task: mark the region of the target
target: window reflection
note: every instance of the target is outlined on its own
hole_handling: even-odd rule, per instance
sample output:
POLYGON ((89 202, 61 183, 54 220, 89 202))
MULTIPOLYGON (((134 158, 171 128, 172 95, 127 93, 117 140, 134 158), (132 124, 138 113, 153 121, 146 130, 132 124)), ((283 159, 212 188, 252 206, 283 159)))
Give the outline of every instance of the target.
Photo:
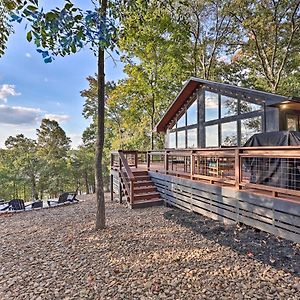
POLYGON ((237 144, 237 121, 233 121, 235 122, 230 122, 221 124, 221 129, 222 143, 221 141, 222 146, 236 146, 237 144))
POLYGON ((221 116, 222 118, 225 117, 236 115, 238 114, 238 103, 237 99, 230 97, 222 95, 221 96, 221 116))
POLYGON ((219 146, 218 139, 218 125, 213 125, 211 126, 206 126, 205 130, 206 142, 206 147, 217 147, 219 146))
POLYGON ((187 130, 187 147, 190 148, 196 148, 197 146, 197 128, 193 128, 195 129, 191 129, 187 130))
POLYGON ((241 120, 241 145, 244 145, 249 138, 256 133, 258 133, 262 131, 262 119, 259 115, 259 117, 255 117, 241 120))
POLYGON ((186 126, 186 121, 185 123, 186 118, 186 114, 183 114, 177 122, 177 128, 186 126))
POLYGON ((244 100, 240 100, 240 112, 241 114, 246 113, 257 111, 262 109, 262 106, 257 104, 252 103, 244 100))
POLYGON ((168 138, 169 136, 168 141, 168 147, 171 148, 176 148, 176 134, 175 132, 171 132, 170 134, 169 132, 168 138))
POLYGON ((213 120, 218 119, 218 94, 206 91, 205 92, 205 121, 213 120))
POLYGON ((186 147, 185 142, 185 130, 181 131, 178 131, 177 134, 177 148, 184 148, 186 147))
POLYGON ((192 125, 197 124, 197 119, 198 121, 197 114, 197 110, 198 112, 197 105, 197 101, 193 102, 191 106, 187 109, 187 125, 192 125))

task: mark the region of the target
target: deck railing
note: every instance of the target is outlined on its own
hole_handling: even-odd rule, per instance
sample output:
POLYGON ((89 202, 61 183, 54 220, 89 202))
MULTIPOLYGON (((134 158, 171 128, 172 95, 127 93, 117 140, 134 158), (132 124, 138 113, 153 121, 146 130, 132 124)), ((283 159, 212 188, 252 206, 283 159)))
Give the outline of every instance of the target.
POLYGON ((270 147, 226 148, 210 148, 190 150, 172 150, 140 152, 136 151, 122 151, 112 152, 111 167, 115 169, 119 169, 124 182, 127 182, 128 195, 132 194, 133 186, 130 167, 143 168, 152 171, 201 181, 222 186, 230 186, 240 190, 247 190, 253 192, 258 192, 284 198, 295 197, 300 197, 300 146, 285 146, 283 147, 270 147))
POLYGON ((279 196, 282 197, 295 196, 300 197, 300 147, 250 147, 248 148, 230 148, 186 150, 176 150, 154 151, 148 152, 148 170, 198 180, 206 181, 212 184, 216 184, 224 186, 231 186, 240 189, 270 193, 275 197, 279 196))

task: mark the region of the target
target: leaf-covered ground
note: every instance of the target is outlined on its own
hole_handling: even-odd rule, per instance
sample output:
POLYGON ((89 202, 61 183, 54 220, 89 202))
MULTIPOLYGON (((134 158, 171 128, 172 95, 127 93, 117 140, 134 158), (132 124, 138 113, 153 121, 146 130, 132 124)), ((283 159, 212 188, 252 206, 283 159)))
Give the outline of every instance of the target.
POLYGON ((298 245, 246 227, 227 226, 200 216, 165 207, 159 207, 136 210, 130 210, 124 206, 107 201, 107 230, 98 232, 94 232, 95 210, 95 201, 91 195, 85 201, 75 205, 18 214, 0 216, 0 299, 163 299, 300 299, 300 249, 298 245))

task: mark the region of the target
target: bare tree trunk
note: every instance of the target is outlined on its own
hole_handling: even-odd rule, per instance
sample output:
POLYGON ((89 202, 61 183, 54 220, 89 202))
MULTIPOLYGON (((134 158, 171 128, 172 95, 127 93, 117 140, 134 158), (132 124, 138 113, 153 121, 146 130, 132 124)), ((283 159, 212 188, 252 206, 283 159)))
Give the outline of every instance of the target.
POLYGON ((89 194, 89 189, 88 178, 88 174, 87 170, 85 170, 84 179, 85 180, 86 194, 89 194))
MULTIPOLYGON (((104 196, 102 166, 102 161, 104 141, 104 126, 105 94, 105 69, 104 71, 105 54, 104 50, 99 45, 98 54, 98 97, 97 120, 97 125, 98 131, 96 145, 96 154, 95 171, 96 193, 97 204, 96 221, 96 230, 103 229, 105 228, 105 201, 104 196)), ((101 5, 100 14, 103 21, 106 17, 107 5, 107 0, 99 0, 99 4, 101 5)))

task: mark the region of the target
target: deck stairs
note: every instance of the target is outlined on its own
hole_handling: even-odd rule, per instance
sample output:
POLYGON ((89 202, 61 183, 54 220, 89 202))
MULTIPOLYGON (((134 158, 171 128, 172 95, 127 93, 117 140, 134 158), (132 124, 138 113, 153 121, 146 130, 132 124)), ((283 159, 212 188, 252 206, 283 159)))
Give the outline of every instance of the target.
POLYGON ((124 183, 122 177, 120 177, 123 194, 126 198, 130 208, 144 208, 146 207, 162 205, 164 202, 151 179, 151 178, 146 170, 139 170, 132 167, 132 173, 134 177, 133 190, 133 199, 131 200, 124 183))

